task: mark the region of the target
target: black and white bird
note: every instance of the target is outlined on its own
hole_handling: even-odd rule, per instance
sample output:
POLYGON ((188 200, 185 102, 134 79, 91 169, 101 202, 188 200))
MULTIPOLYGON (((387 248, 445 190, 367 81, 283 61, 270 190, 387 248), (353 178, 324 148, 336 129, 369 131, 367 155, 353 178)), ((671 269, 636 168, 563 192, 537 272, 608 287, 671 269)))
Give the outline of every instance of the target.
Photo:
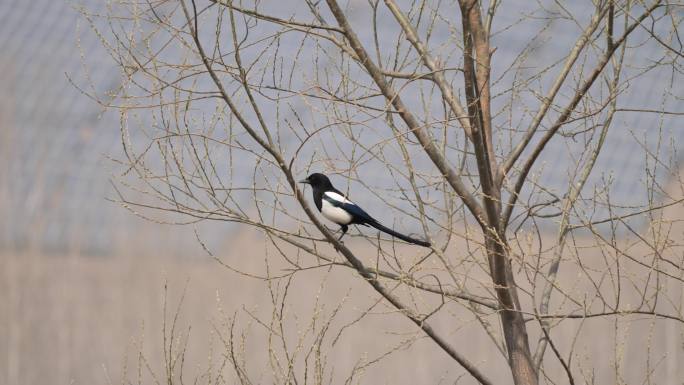
POLYGON ((430 248, 430 243, 425 241, 415 239, 397 232, 381 224, 367 213, 361 208, 346 197, 339 190, 335 189, 326 175, 319 173, 313 173, 300 182, 308 184, 312 186, 314 202, 316 206, 323 216, 335 223, 341 226, 342 234, 339 238, 340 241, 348 230, 349 224, 355 224, 367 226, 371 226, 381 231, 403 240, 407 242, 430 248))

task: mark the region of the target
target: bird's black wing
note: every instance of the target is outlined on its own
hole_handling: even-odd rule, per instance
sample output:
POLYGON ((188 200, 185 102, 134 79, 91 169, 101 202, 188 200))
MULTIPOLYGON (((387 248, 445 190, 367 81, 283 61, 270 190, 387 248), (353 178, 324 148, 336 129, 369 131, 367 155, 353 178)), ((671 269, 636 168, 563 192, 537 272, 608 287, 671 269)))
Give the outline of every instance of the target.
POLYGON ((331 204, 332 206, 341 208, 351 214, 353 218, 351 223, 369 225, 377 229, 407 242, 430 248, 431 244, 428 242, 413 238, 395 231, 381 224, 367 213, 360 207, 346 198, 343 194, 336 190, 334 191, 327 191, 323 194, 322 198, 331 204))
POLYGON ((363 224, 368 223, 376 223, 377 221, 373 218, 359 206, 349 200, 341 193, 336 191, 328 191, 323 194, 322 199, 328 201, 332 206, 341 208, 343 209, 353 216, 353 223, 363 224))
POLYGON ((354 222, 362 224, 369 223, 373 223, 378 222, 373 218, 361 208, 357 205, 353 203, 343 203, 340 207, 350 213, 355 218, 354 222))

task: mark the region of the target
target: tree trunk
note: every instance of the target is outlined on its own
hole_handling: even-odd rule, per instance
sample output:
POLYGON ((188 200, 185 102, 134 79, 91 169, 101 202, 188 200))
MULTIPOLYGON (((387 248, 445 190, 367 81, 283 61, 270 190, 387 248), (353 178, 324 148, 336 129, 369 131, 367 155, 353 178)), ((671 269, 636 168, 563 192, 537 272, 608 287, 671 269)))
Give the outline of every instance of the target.
POLYGON ((506 247, 488 231, 486 237, 486 245, 490 266, 491 275, 496 288, 497 297, 503 309, 500 314, 508 355, 508 359, 515 385, 536 385, 538 381, 530 351, 527 332, 522 313, 520 311, 520 305, 511 266, 506 247))

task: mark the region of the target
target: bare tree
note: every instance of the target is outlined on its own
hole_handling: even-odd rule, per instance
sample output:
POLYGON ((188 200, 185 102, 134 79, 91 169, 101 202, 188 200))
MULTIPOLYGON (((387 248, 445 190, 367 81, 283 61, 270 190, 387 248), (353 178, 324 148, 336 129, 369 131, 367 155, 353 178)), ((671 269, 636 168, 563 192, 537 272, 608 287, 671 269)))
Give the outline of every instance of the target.
MULTIPOLYGON (((681 202, 680 198, 665 195, 655 174, 676 175, 676 143, 664 144, 655 151, 644 143, 642 157, 647 159, 641 180, 649 198, 643 204, 627 207, 614 203, 610 182, 596 183, 596 162, 614 137, 630 135, 623 122, 638 113, 658 117, 662 126, 647 133, 652 140, 664 140, 663 126, 680 113, 681 97, 674 88, 682 80, 680 28, 683 4, 660 1, 593 1, 579 5, 560 2, 440 1, 309 1, 280 4, 230 0, 115 2, 106 16, 83 12, 121 69, 122 85, 106 98, 87 91, 90 96, 121 113, 122 172, 117 189, 121 203, 140 215, 153 218, 156 211, 179 214, 172 222, 226 221, 261 229, 283 264, 279 274, 269 270, 264 282, 292 279, 299 272, 330 267, 353 269, 388 303, 413 323, 476 382, 490 384, 493 367, 473 361, 465 348, 453 345, 447 331, 432 326, 432 317, 448 315, 455 306, 468 309, 478 322, 507 361, 514 384, 592 381, 573 358, 583 354, 553 329, 571 321, 648 315, 658 323, 682 325, 682 251, 661 210, 681 202), (376 255, 375 267, 348 242, 342 244, 320 219, 298 181, 314 170, 335 174, 356 199, 364 193, 407 219, 394 225, 417 230, 434 244, 430 250, 402 246, 389 239, 364 238, 376 255), (636 81, 655 74, 669 74, 659 107, 620 104, 636 81), (548 378, 544 370, 552 361, 561 363, 566 379, 548 378), (562 189, 549 185, 544 166, 552 168, 562 189), (539 163, 546 153, 558 150, 553 165, 539 163), (573 283, 560 279, 561 265, 576 278, 573 283), (432 298, 421 303, 413 299, 414 294, 432 298), (608 135, 618 119, 619 134, 608 135), (647 224, 635 229, 635 219, 647 224)), ((246 369, 233 359, 240 381, 249 382, 246 369)), ((282 382, 297 382, 291 365, 282 382)), ((274 294, 275 309, 286 300, 274 294)))

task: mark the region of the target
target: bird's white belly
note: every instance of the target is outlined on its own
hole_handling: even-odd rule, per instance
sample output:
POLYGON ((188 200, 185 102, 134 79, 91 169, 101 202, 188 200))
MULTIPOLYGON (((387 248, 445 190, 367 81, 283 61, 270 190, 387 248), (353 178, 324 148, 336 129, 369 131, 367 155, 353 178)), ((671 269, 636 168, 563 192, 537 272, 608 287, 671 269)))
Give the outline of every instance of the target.
POLYGON ((341 225, 349 224, 352 220, 352 216, 348 212, 341 208, 333 206, 333 205, 324 199, 323 198, 322 203, 321 211, 322 215, 331 221, 341 225))

